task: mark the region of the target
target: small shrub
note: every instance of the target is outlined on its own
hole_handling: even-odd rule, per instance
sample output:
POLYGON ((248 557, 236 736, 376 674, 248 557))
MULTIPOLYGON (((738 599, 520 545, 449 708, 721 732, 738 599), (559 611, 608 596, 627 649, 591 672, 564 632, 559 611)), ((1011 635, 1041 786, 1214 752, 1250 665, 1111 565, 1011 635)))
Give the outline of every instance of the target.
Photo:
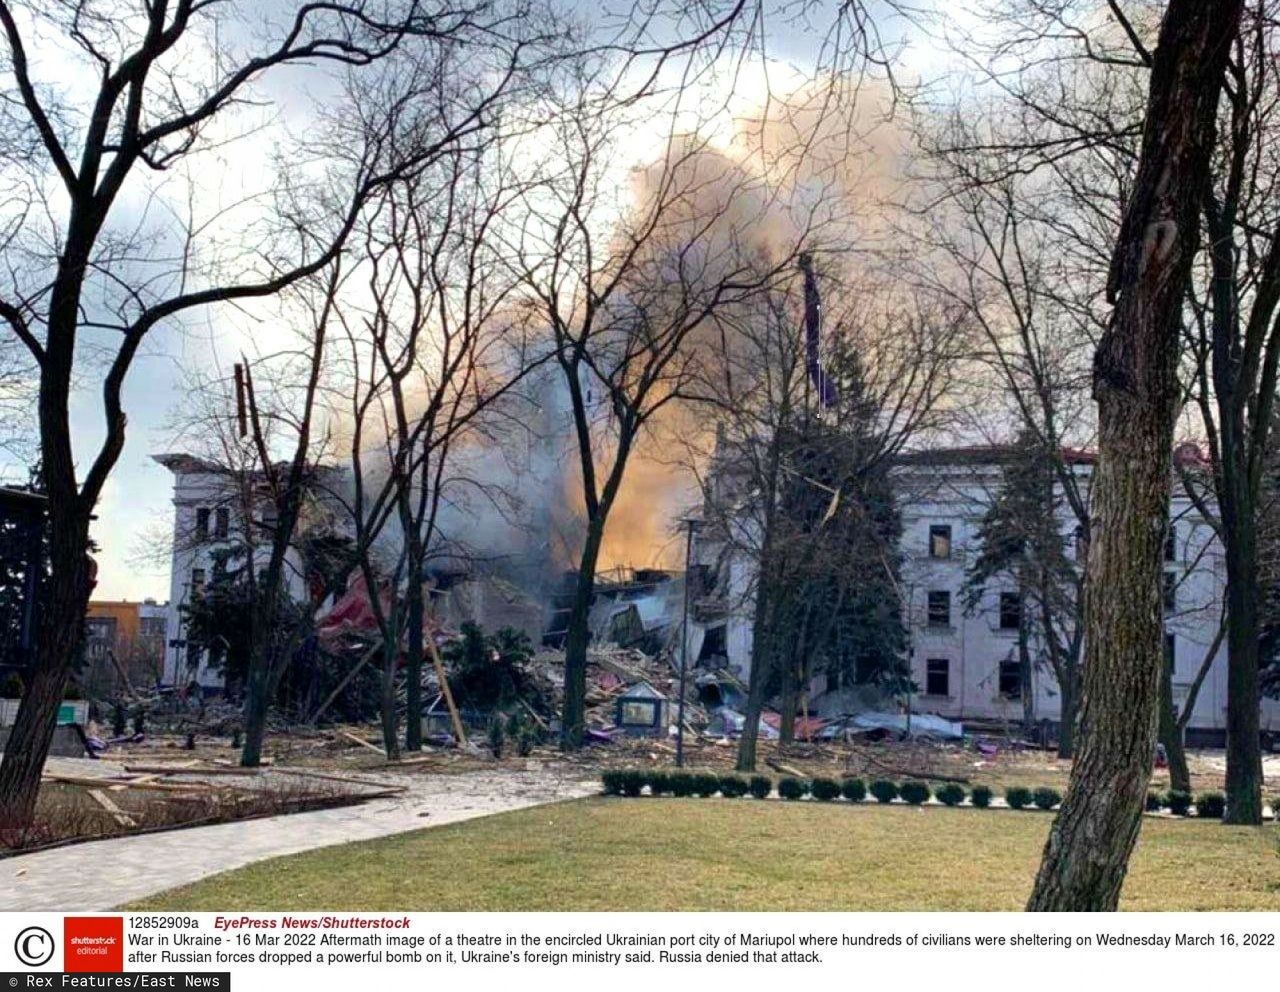
POLYGON ((1219 792, 1201 793, 1196 799, 1196 814, 1198 818, 1221 819, 1225 812, 1225 796, 1219 792))
POLYGON ((898 795, 898 786, 892 781, 883 779, 879 779, 872 782, 869 788, 871 794, 879 803, 891 803, 898 795))
POLYGON ((766 799, 772 793, 772 782, 768 777, 756 775, 751 777, 748 787, 751 795, 758 799, 766 799))
POLYGON ((1060 794, 1056 790, 1046 787, 1040 787, 1035 790, 1033 794, 1033 802, 1039 808, 1046 811, 1051 810, 1061 802, 1062 798, 1060 794))
POLYGON ((668 773, 661 771, 650 771, 647 776, 647 782, 651 796, 659 796, 671 793, 670 776, 668 773))
POLYGON ((1148 792, 1145 805, 1146 810, 1154 812, 1163 809, 1163 800, 1159 793, 1155 792, 1148 792))
POLYGON ((517 752, 520 757, 529 757, 538 741, 538 736, 536 731, 530 727, 523 727, 517 739, 517 752))
POLYGON ((1272 797, 1271 802, 1272 815, 1274 820, 1280 823, 1280 794, 1272 797))
POLYGON ((867 793, 866 785, 861 778, 846 778, 843 782, 841 788, 841 793, 845 799, 855 803, 863 801, 867 793))
POLYGON ((974 807, 984 809, 989 807, 993 796, 993 791, 990 787, 983 785, 975 785, 972 789, 970 795, 970 801, 974 807))
POLYGON ((802 799, 808 790, 802 781, 793 777, 784 777, 778 781, 776 788, 781 799, 794 801, 802 799))
POLYGON ((1017 809, 1022 809, 1031 803, 1032 799, 1032 795, 1030 790, 1024 787, 1018 786, 1013 786, 1005 789, 1005 799, 1010 808, 1017 809))
POLYGON ((931 789, 927 783, 920 781, 909 781, 902 784, 899 790, 902 799, 906 802, 913 805, 919 805, 927 802, 931 795, 931 789))
POLYGON ((675 797, 684 798, 694 794, 694 781, 692 775, 682 772, 669 774, 668 782, 671 792, 675 797))
POLYGON ((963 787, 955 783, 948 783, 939 787, 934 794, 936 799, 941 803, 947 806, 957 806, 963 802, 966 794, 963 787))
POLYGON ((742 777, 735 775, 725 775, 720 777, 719 782, 720 794, 726 798, 739 798, 746 795, 749 787, 748 782, 742 777))
POLYGON ((720 791, 720 779, 717 775, 706 773, 693 774, 693 790, 696 795, 705 798, 714 797, 720 791))
POLYGON ((487 735, 487 742, 492 754, 495 759, 501 759, 504 748, 506 737, 505 727, 501 718, 495 718, 488 724, 487 735))
POLYGON ((620 770, 607 770, 602 773, 601 777, 603 790, 606 795, 611 795, 615 796, 622 795, 623 791, 623 772, 620 770))
POLYGON ((647 775, 642 771, 634 769, 628 769, 622 772, 622 790, 624 795, 632 798, 640 796, 643 788, 647 781, 647 775))
POLYGON ((1177 816, 1187 816, 1192 800, 1190 793, 1174 790, 1166 794, 1165 803, 1171 813, 1177 816))
POLYGON ((811 781, 811 792, 815 800, 830 802, 838 799, 841 794, 841 785, 833 779, 818 776, 811 781))

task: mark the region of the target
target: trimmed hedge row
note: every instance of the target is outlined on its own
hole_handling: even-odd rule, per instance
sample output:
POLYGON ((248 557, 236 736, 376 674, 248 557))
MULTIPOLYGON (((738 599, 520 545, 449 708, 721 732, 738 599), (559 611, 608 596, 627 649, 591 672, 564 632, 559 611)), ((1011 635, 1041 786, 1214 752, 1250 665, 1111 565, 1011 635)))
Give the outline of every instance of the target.
MULTIPOLYGON (((994 794, 992 788, 976 784, 968 794, 960 784, 946 783, 933 790, 926 782, 914 780, 898 783, 885 779, 874 780, 869 785, 859 778, 851 777, 840 782, 824 776, 810 780, 787 776, 776 782, 776 792, 783 800, 798 801, 808 796, 817 801, 828 802, 842 799, 858 804, 869 796, 881 803, 891 803, 898 799, 912 805, 921 805, 932 797, 948 807, 960 806, 967 799, 974 808, 989 808, 994 794)), ((623 769, 602 772, 602 782, 605 795, 639 797, 647 787, 651 796, 710 797, 718 794, 726 798, 752 797, 764 800, 774 792, 774 783, 770 778, 758 775, 748 778, 731 774, 727 775, 623 769)), ((1194 797, 1187 792, 1171 791, 1165 794, 1149 792, 1145 801, 1147 811, 1167 810, 1177 816, 1195 816, 1210 819, 1221 819, 1225 811, 1225 798, 1221 792, 1205 792, 1194 797)), ((1063 798, 1055 789, 1044 787, 1033 789, 1010 785, 1003 794, 1007 805, 1016 810, 1033 806, 1046 811, 1056 808, 1063 798)), ((1280 796, 1273 800, 1273 810, 1280 811, 1280 796)))
MULTIPOLYGON (((776 781, 777 796, 786 801, 798 801, 808 797, 821 802, 830 802, 842 799, 854 803, 864 802, 868 796, 885 805, 899 799, 910 805, 922 805, 932 797, 948 807, 960 806, 967 799, 975 808, 989 808, 994 794, 991 788, 977 784, 969 793, 958 783, 946 783, 933 790, 927 782, 915 780, 898 783, 884 778, 867 783, 853 776, 840 781, 825 777, 808 779, 786 776, 776 781)), ((636 797, 647 787, 652 796, 672 795, 677 797, 722 795, 726 798, 752 797, 763 800, 774 793, 775 783, 767 777, 758 775, 750 777, 625 769, 607 771, 601 774, 605 795, 636 797)), ((1011 786, 1005 793, 1006 803, 1017 810, 1032 804, 1046 810, 1055 808, 1062 799, 1055 790, 1047 788, 1033 790, 1011 786)))

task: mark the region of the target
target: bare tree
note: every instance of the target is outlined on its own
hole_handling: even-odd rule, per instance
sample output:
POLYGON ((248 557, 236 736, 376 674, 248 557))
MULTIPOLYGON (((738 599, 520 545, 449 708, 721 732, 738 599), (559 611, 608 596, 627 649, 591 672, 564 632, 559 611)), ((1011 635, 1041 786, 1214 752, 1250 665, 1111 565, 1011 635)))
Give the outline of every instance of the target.
POLYGON ((1138 830, 1154 752, 1162 650, 1161 560, 1172 482, 1171 448, 1179 391, 1177 371, 1182 306, 1198 243, 1200 196, 1208 180, 1219 94, 1242 6, 1238 0, 1208 3, 1170 0, 1152 59, 1151 83, 1139 163, 1114 254, 1107 292, 1116 309, 1094 359, 1094 387, 1099 406, 1099 466, 1093 489, 1094 526, 1088 561, 1091 587, 1108 593, 1088 598, 1080 741, 1065 799, 1050 832, 1028 908, 1032 910, 1114 910, 1138 830))
MULTIPOLYGON (((0 317, 38 365, 41 460, 50 499, 50 582, 42 610, 33 670, 0 771, 0 821, 28 822, 92 581, 87 534, 94 507, 122 449, 127 427, 121 392, 138 350, 154 328, 199 307, 272 295, 333 262, 368 196, 425 149, 378 143, 353 147, 325 176, 285 166, 261 202, 273 205, 252 248, 192 208, 172 223, 128 216, 125 202, 136 195, 169 213, 159 184, 202 154, 234 140, 237 115, 274 70, 304 64, 354 69, 377 62, 412 41, 438 49, 490 34, 493 16, 506 24, 506 10, 491 15, 488 6, 420 5, 417 0, 288 5, 278 18, 255 23, 244 8, 186 0, 140 4, 84 0, 36 9, 0 4, 10 86, 4 103, 6 146, 1 150, 7 181, 23 191, 24 223, 9 244, 7 285, 0 297, 0 317), (76 459, 69 427, 69 403, 75 375, 91 353, 106 365, 102 391, 103 441, 89 459, 76 459), (31 48, 42 38, 56 38, 63 54, 88 67, 96 82, 88 94, 72 93, 71 83, 35 77, 31 48), (76 461, 89 466, 81 479, 76 461)), ((483 107, 473 107, 427 143, 446 144, 484 124, 483 107)), ((411 98, 383 113, 413 107, 411 98)))

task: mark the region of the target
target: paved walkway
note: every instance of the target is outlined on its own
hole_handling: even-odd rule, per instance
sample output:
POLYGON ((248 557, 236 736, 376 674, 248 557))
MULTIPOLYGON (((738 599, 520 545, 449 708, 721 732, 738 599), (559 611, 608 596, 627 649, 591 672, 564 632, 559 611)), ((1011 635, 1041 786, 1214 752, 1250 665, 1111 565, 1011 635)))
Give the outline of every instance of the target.
POLYGON ((410 787, 403 795, 354 806, 83 843, 0 860, 0 907, 7 911, 102 911, 215 874, 269 858, 342 843, 396 834, 598 792, 598 783, 544 771, 470 773, 462 775, 381 775, 376 777, 410 787))

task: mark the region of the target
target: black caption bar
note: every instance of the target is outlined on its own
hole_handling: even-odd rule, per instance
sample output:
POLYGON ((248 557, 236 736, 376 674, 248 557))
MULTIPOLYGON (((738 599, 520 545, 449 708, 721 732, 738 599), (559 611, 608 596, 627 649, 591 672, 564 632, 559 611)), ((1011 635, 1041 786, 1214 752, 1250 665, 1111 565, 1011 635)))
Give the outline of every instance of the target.
POLYGON ((83 992, 119 990, 173 990, 177 992, 230 992, 230 972, 187 972, 183 973, 135 972, 94 973, 88 972, 8 972, 0 974, 0 992, 37 992, 42 989, 57 992, 79 990, 83 992))

